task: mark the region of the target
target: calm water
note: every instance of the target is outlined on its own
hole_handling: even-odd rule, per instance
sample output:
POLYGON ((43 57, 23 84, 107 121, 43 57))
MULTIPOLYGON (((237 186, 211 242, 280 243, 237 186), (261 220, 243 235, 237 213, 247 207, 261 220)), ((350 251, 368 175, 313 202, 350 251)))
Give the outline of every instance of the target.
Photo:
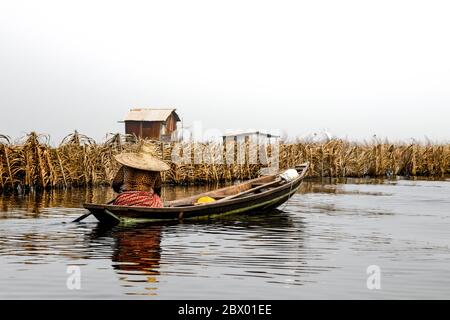
MULTIPOLYGON (((130 227, 101 228, 92 217, 79 224, 66 223, 84 213, 81 204, 85 201, 105 202, 114 196, 109 189, 77 190, 22 196, 0 197, 0 298, 89 299, 107 298, 190 299, 265 299, 344 298, 359 299, 372 298, 379 299, 450 298, 450 181, 404 181, 350 180, 337 182, 328 180, 304 183, 301 189, 281 211, 247 216, 238 215, 210 222, 173 224, 148 224, 130 227), (367 277, 366 270, 369 265, 378 265, 381 271, 381 290, 368 290, 366 283, 367 277), (68 266, 79 266, 81 273, 81 290, 68 290, 66 283, 68 266)), ((166 188, 163 195, 168 199, 199 192, 201 188, 166 188)))

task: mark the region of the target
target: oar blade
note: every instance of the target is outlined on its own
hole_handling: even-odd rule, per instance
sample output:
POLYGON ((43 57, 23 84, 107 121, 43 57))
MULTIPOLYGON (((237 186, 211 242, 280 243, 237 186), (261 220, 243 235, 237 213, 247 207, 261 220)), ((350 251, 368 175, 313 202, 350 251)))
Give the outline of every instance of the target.
POLYGON ((80 222, 85 219, 89 216, 91 215, 90 211, 89 213, 87 213, 83 215, 72 221, 74 223, 80 222))

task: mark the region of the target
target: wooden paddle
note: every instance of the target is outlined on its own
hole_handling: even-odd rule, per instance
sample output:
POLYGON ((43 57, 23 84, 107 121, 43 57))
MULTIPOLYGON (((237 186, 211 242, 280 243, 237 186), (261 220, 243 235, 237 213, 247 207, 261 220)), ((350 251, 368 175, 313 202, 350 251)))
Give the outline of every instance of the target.
MULTIPOLYGON (((93 213, 89 212, 85 214, 84 214, 76 219, 71 222, 73 223, 77 223, 85 219, 91 215, 93 213)), ((114 203, 114 201, 117 199, 114 199, 110 201, 106 204, 108 205, 114 203)))

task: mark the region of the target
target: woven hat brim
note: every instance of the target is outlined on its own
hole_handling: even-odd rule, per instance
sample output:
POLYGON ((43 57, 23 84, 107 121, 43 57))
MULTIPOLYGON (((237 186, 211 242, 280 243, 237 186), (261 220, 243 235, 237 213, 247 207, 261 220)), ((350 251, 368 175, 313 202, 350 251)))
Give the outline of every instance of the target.
POLYGON ((116 155, 115 158, 116 161, 125 166, 141 170, 148 171, 166 171, 170 169, 169 165, 161 160, 150 155, 143 154, 139 153, 121 153, 123 154, 116 155))

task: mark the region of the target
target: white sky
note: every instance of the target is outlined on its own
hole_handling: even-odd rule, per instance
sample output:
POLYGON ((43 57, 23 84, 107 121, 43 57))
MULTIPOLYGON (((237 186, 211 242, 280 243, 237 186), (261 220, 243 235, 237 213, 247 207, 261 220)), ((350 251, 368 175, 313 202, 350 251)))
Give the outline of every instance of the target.
POLYGON ((446 1, 319 1, 191 1, 8 1, 0 0, 0 132, 16 138, 32 130, 50 134, 55 143, 74 129, 100 140, 107 132, 123 131, 123 124, 118 124, 130 107, 175 107, 186 124, 201 120, 205 128, 232 129, 283 129, 292 137, 326 129, 336 135, 353 139, 371 138, 373 134, 395 140, 428 137, 434 140, 450 140, 449 120, 450 114, 450 3, 446 1))

